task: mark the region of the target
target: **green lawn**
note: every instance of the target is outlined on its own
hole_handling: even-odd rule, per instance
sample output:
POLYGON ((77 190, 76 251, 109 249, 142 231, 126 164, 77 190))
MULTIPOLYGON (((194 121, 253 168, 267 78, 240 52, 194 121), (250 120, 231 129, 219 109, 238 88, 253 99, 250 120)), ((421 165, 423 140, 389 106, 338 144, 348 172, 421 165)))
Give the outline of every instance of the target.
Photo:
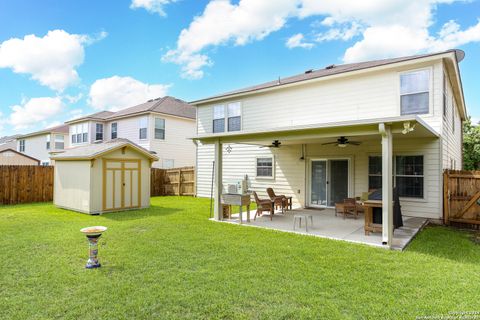
POLYGON ((413 319, 417 316, 446 314, 450 311, 480 311, 480 247, 471 241, 471 234, 439 227, 426 228, 413 242, 406 252, 394 252, 362 245, 209 221, 209 200, 183 197, 153 197, 151 209, 92 216, 57 209, 51 203, 0 207, 0 319, 49 319, 53 318, 86 319, 168 319, 179 318, 202 319, 286 319, 301 318, 324 319, 413 319), (109 228, 101 240, 100 257, 103 267, 95 270, 83 269, 87 256, 87 242, 78 229, 92 225, 103 225, 109 228))

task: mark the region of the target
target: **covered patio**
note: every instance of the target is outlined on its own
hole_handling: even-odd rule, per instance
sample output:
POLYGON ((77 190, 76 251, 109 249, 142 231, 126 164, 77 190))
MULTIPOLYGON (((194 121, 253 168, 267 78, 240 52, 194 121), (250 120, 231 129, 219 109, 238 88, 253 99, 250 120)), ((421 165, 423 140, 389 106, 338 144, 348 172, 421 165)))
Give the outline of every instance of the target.
MULTIPOLYGON (((229 192, 225 189, 224 166, 224 158, 228 158, 228 166, 235 167, 238 178, 244 177, 249 169, 247 163, 248 155, 235 161, 242 161, 235 166, 229 156, 232 148, 229 144, 253 145, 269 149, 275 158, 272 162, 278 173, 269 180, 257 179, 255 186, 249 190, 263 193, 268 186, 277 189, 278 193, 293 197, 295 205, 300 208, 282 215, 275 215, 273 220, 263 216, 254 221, 252 212, 250 221, 246 225, 299 233, 384 247, 401 251, 428 220, 414 215, 428 216, 429 205, 441 192, 435 191, 419 199, 401 201, 412 215, 404 215, 404 226, 394 231, 393 220, 394 152, 402 152, 406 154, 420 154, 432 169, 435 175, 441 173, 437 164, 438 151, 434 151, 438 142, 438 133, 419 117, 414 115, 391 118, 370 119, 312 125, 294 126, 257 131, 241 131, 199 135, 194 139, 200 143, 213 145, 214 157, 212 192, 214 201, 213 214, 215 220, 220 221, 224 220, 222 202, 223 194, 229 192), (381 173, 377 175, 381 183, 381 224, 378 233, 364 234, 364 216, 360 215, 357 219, 335 217, 333 207, 336 203, 348 198, 358 197, 368 191, 368 155, 378 155, 380 162, 381 173), (309 214, 313 216, 313 227, 308 230, 298 228, 293 230, 294 215, 309 214), (346 145, 330 146, 331 141, 344 136, 349 137, 359 145, 346 148, 346 145), (326 197, 313 187, 326 185, 329 195, 326 197), (325 169, 329 172, 321 179, 317 179, 316 172, 325 169), (342 185, 342 189, 334 188, 329 180, 342 185), (426 211, 416 212, 411 208, 419 208, 426 211), (281 142, 281 148, 275 146, 275 142, 281 142), (335 173, 338 179, 328 179, 335 173), (393 146, 396 142, 398 146, 396 151, 393 146), (316 210, 305 208, 316 207, 316 210), (320 194, 321 198, 313 198, 320 194)), ((229 222, 238 223, 238 219, 229 222)), ((433 173, 427 179, 434 177, 433 173)), ((264 193, 259 196, 265 198, 264 193)))
MULTIPOLYGON (((255 211, 250 211, 250 222, 248 222, 247 214, 243 214, 242 221, 242 226, 256 227, 313 236, 330 239, 339 240, 386 248, 382 243, 382 233, 370 233, 370 235, 366 235, 364 229, 364 217, 361 213, 358 218, 348 217, 344 219, 341 215, 335 216, 335 209, 311 209, 298 208, 281 213, 281 211, 276 211, 271 221, 270 215, 265 214, 255 219, 255 211), (313 225, 312 225, 309 217, 308 222, 308 229, 306 229, 303 220, 300 228, 297 221, 294 229, 294 215, 312 215, 313 225)), ((403 219, 404 226, 394 230, 392 240, 391 249, 396 250, 403 250, 415 236, 427 223, 427 218, 411 217, 404 216, 403 219)), ((235 214, 229 219, 222 220, 229 223, 240 224, 239 218, 239 214, 235 214)))

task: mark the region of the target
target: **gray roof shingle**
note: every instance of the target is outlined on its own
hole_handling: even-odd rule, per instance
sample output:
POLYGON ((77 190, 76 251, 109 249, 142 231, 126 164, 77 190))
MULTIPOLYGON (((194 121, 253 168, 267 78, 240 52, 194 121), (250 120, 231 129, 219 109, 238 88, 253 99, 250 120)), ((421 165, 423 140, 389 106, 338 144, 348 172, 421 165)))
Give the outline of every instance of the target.
POLYGON ((213 99, 227 97, 233 95, 252 92, 259 90, 271 88, 318 78, 365 69, 401 62, 447 53, 452 52, 456 54, 457 60, 458 62, 462 60, 464 55, 463 51, 454 49, 443 52, 417 55, 395 58, 377 60, 354 63, 338 65, 330 65, 325 68, 316 70, 309 70, 301 74, 279 79, 272 81, 232 91, 202 99, 190 102, 192 104, 201 103, 213 99))
POLYGON ((107 117, 107 121, 108 120, 120 117, 127 116, 139 113, 148 112, 157 112, 170 115, 187 118, 194 119, 196 118, 196 113, 195 108, 186 102, 180 99, 169 96, 164 97, 150 100, 144 103, 121 110, 107 117))

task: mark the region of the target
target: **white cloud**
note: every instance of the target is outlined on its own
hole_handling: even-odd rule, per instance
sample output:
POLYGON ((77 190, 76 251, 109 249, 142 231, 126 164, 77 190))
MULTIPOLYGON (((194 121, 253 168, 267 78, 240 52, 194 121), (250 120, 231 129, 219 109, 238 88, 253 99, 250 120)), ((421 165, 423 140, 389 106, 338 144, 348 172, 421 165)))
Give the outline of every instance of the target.
POLYGON ((114 111, 139 104, 151 99, 165 96, 170 86, 171 85, 157 84, 147 84, 130 77, 113 76, 109 78, 98 79, 91 85, 90 89, 88 102, 94 109, 106 109, 114 111))
POLYGON ((166 16, 166 14, 164 10, 164 6, 171 3, 178 1, 176 0, 132 0, 130 7, 132 9, 134 9, 143 8, 149 12, 158 14, 161 16, 166 16))
POLYGON ((354 21, 350 24, 342 28, 331 28, 325 32, 317 35, 315 40, 319 42, 329 41, 336 40, 340 40, 347 41, 358 35, 362 33, 362 28, 360 24, 354 21))
POLYGON ((81 93, 78 94, 73 96, 71 95, 64 95, 64 97, 63 98, 67 100, 70 104, 74 104, 81 100, 83 98, 83 94, 81 93))
POLYGON ((62 122, 58 121, 55 121, 48 123, 43 127, 47 129, 50 128, 56 127, 62 125, 62 122))
POLYGON ((299 47, 302 48, 309 49, 313 47, 314 45, 313 43, 305 42, 304 40, 305 38, 303 34, 301 32, 290 37, 286 42, 286 44, 287 48, 291 48, 290 49, 299 47))
POLYGON ((268 1, 250 0, 240 0, 238 4, 232 4, 227 0, 212 0, 207 5, 203 13, 195 17, 187 29, 182 30, 178 39, 176 49, 170 51, 163 57, 164 61, 172 62, 182 65, 182 76, 186 78, 201 78, 203 74, 202 68, 211 64, 210 59, 204 54, 199 53, 204 49, 210 46, 224 45, 231 42, 235 45, 244 45, 252 41, 261 40, 271 33, 280 29, 284 26, 289 16, 293 15, 297 7, 297 1, 285 0, 268 1))
POLYGON ((76 68, 83 63, 84 57, 84 46, 102 39, 107 35, 106 32, 102 32, 95 37, 91 37, 84 35, 70 34, 63 30, 54 30, 49 32, 43 37, 38 37, 32 34, 26 36, 22 39, 18 38, 14 38, 7 40, 0 44, 0 68, 11 68, 15 73, 30 74, 32 79, 36 80, 45 86, 57 91, 61 91, 67 87, 78 82, 79 78, 76 68))
POLYGON ((37 98, 32 98, 17 105, 11 106, 12 112, 10 115, 8 122, 16 129, 23 129, 43 121, 48 121, 52 117, 56 116, 62 109, 64 105, 60 97, 41 97, 37 98))
POLYGON ((264 0, 241 0, 234 5, 231 0, 211 0, 204 9, 203 13, 193 19, 188 28, 182 30, 177 40, 176 48, 168 51, 163 57, 163 61, 176 63, 182 66, 182 77, 197 79, 203 77, 205 67, 213 64, 206 51, 212 47, 229 44, 244 45, 250 42, 262 40, 271 33, 283 28, 290 19, 302 19, 308 17, 318 16, 322 21, 315 26, 321 28, 312 39, 306 39, 304 35, 295 34, 285 43, 289 48, 297 46, 307 48, 312 47, 313 41, 320 42, 337 40, 349 41, 357 37, 361 37, 345 51, 343 61, 348 62, 403 55, 407 54, 445 50, 471 42, 480 41, 480 22, 476 25, 462 30, 458 24, 453 21, 447 23, 439 34, 431 35, 429 28, 435 24, 434 17, 437 6, 464 0, 420 0, 416 1, 394 0, 366 0, 362 1, 354 0, 280 0, 276 1, 264 0))

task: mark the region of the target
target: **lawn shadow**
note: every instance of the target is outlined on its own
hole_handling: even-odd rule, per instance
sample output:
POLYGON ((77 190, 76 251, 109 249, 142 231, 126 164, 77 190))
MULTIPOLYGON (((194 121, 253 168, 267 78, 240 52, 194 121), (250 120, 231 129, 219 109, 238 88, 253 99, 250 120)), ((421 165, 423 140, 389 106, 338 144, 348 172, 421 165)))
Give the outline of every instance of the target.
POLYGON ((406 251, 428 255, 463 263, 469 263, 476 264, 480 263, 480 245, 474 242, 475 231, 463 230, 450 227, 429 225, 419 234, 417 236, 408 247, 406 251))
POLYGON ((175 208, 169 208, 153 205, 152 204, 149 208, 132 210, 113 212, 103 213, 101 216, 108 219, 118 221, 125 221, 141 219, 154 216, 165 216, 177 213, 183 209, 175 208))

